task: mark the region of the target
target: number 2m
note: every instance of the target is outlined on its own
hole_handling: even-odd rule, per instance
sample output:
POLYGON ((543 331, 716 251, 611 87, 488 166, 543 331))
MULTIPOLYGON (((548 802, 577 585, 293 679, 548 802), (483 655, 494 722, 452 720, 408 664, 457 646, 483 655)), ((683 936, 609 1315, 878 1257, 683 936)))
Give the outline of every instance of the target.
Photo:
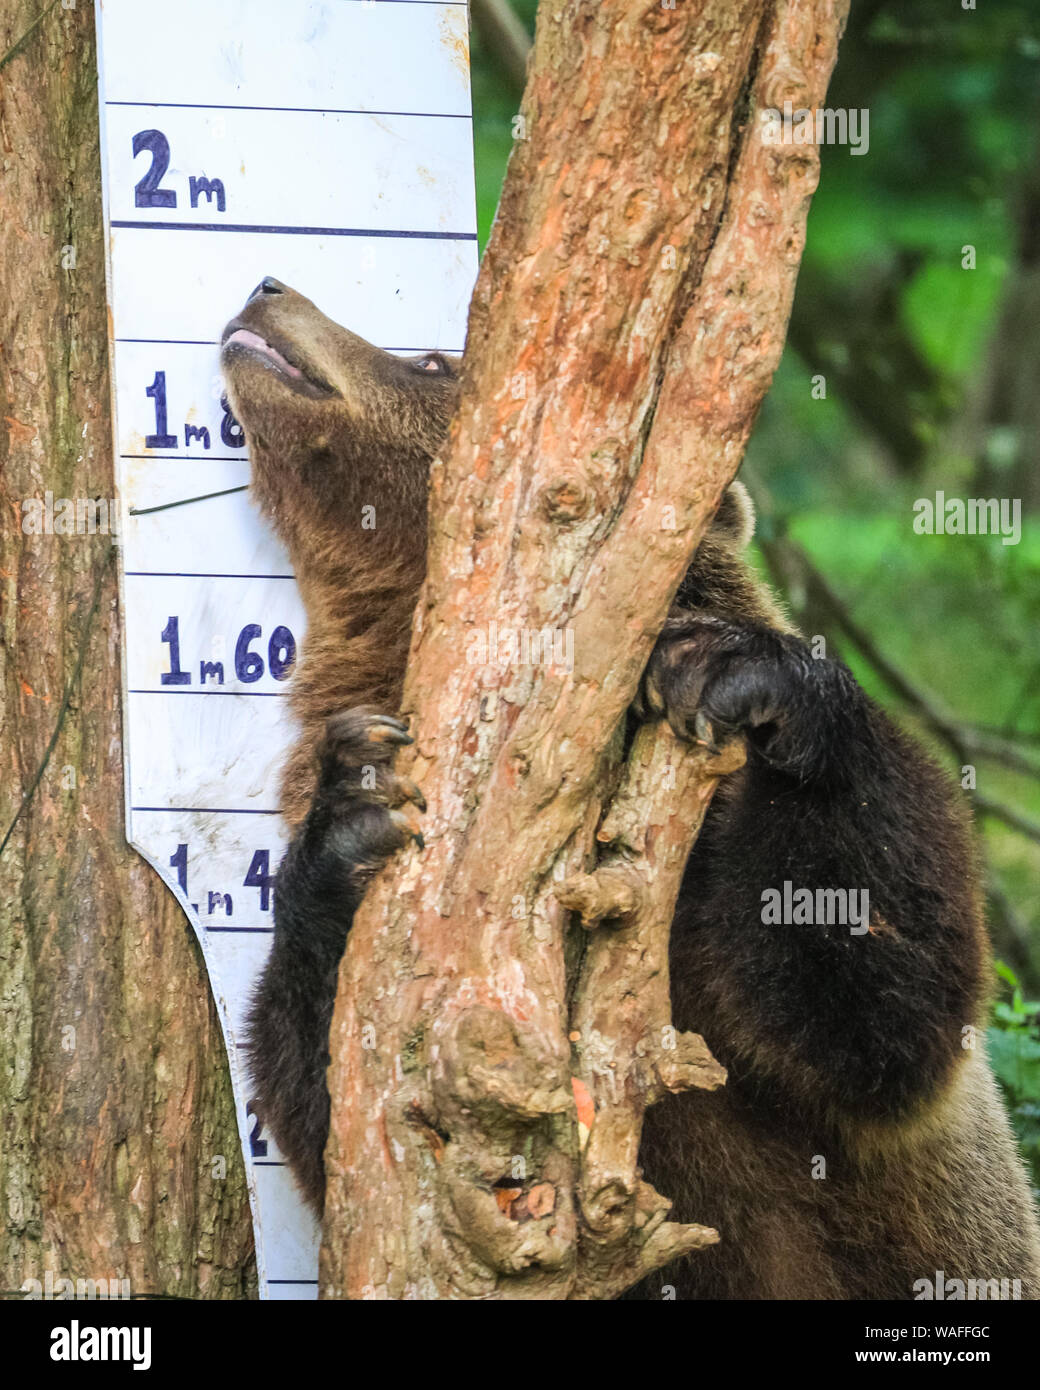
MULTIPOLYGON (((155 209, 171 209, 177 207, 177 193, 172 189, 164 188, 160 185, 170 166, 170 144, 164 133, 154 128, 138 132, 133 136, 132 145, 134 158, 143 152, 151 153, 152 161, 147 171, 135 186, 135 207, 155 209)), ((217 212, 226 212, 226 190, 222 179, 189 176, 189 196, 191 207, 197 208, 200 195, 205 195, 209 204, 216 198, 217 212)))

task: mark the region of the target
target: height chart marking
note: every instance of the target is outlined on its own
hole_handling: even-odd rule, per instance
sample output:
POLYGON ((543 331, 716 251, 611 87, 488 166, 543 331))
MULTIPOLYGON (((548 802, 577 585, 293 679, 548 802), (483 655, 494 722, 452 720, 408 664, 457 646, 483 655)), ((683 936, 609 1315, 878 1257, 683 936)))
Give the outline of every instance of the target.
POLYGON ((270 947, 274 877, 285 845, 276 799, 279 766, 293 735, 285 700, 305 620, 288 559, 241 489, 250 476, 245 440, 221 402, 218 335, 259 281, 272 274, 313 299, 329 316, 390 351, 460 350, 477 261, 466 5, 453 0, 97 0, 99 84, 117 470, 121 509, 127 835, 178 897, 200 940, 227 1044, 253 1213, 261 1297, 316 1298, 318 1233, 272 1141, 252 1114, 241 1050, 241 1026, 252 986, 270 947))

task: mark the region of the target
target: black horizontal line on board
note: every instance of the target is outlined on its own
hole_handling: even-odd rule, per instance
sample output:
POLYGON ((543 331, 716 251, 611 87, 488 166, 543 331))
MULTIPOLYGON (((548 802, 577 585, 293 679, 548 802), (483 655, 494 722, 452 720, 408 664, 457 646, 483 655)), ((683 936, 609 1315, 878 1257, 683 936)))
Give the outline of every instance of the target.
POLYGON ((319 1281, 315 1279, 279 1279, 269 1278, 265 1281, 270 1285, 274 1284, 281 1285, 300 1285, 317 1286, 319 1281))
POLYGON ((240 934, 273 934, 274 927, 218 927, 202 923, 203 928, 207 933, 240 934))
POLYGON ((286 692, 280 691, 265 692, 261 691, 222 690, 214 688, 205 688, 194 690, 171 686, 156 690, 152 689, 130 688, 127 693, 131 694, 188 695, 194 695, 243 696, 257 698, 284 698, 286 692))
POLYGON ((113 228, 134 229, 272 234, 369 238, 434 240, 476 242, 477 233, 320 227, 295 227, 278 225, 203 223, 127 220, 112 220, 110 224, 113 228))
POLYGON ((247 808, 228 808, 222 807, 208 808, 163 806, 132 806, 131 810, 135 812, 170 813, 215 814, 240 814, 276 816, 281 813, 277 810, 270 810, 247 808))
POLYGON ((357 108, 303 108, 292 106, 278 106, 220 103, 190 103, 106 100, 105 106, 148 107, 167 109, 190 109, 246 111, 264 111, 306 114, 343 114, 378 117, 403 117, 464 120, 472 122, 472 114, 468 112, 461 113, 372 110, 357 108))
POLYGON ((141 338, 122 338, 116 337, 115 342, 147 344, 176 345, 221 346, 216 340, 176 340, 141 338))
MULTIPOLYGON (((282 1167, 286 1166, 283 1161, 273 1160, 266 1160, 254 1159, 253 1162, 254 1166, 275 1166, 282 1167)), ((303 1281, 283 1281, 286 1282, 305 1282, 303 1281)))
POLYGON ((202 461, 209 462, 220 461, 249 463, 248 458, 241 455, 235 456, 222 456, 203 453, 192 455, 178 455, 154 452, 143 454, 120 454, 119 458, 132 459, 142 459, 180 461, 202 461))
MULTIPOLYGON (((116 338, 114 342, 150 345, 185 345, 215 347, 222 346, 217 340, 180 340, 141 338, 116 338)), ((443 347, 428 348, 392 346, 379 349, 386 352, 417 354, 427 352, 443 352, 452 355, 463 355, 463 349, 443 347)), ((163 455, 123 455, 121 457, 163 457, 163 455)), ((197 455, 192 457, 205 457, 205 455, 197 455)))
POLYGON ((258 574, 234 573, 171 572, 124 571, 125 577, 166 577, 189 578, 221 578, 272 580, 295 580, 295 574, 258 574))

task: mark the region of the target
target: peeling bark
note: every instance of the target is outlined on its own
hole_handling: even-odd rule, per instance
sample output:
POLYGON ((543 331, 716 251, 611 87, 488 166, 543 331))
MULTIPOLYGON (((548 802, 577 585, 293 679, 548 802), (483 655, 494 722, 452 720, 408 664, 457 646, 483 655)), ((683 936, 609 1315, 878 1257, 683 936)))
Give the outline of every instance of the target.
POLYGON ((739 0, 722 7, 558 0, 542 5, 523 108, 527 137, 518 143, 471 309, 463 401, 445 455, 432 470, 428 577, 417 612, 404 699, 417 741, 401 764, 427 794, 426 851, 405 854, 375 881, 351 930, 330 1041, 332 1110, 321 1283, 323 1297, 587 1298, 609 1296, 715 1233, 663 1222, 667 1203, 638 1181, 636 1158, 643 1107, 664 1090, 722 1080, 700 1040, 667 1037, 667 933, 680 875, 712 788, 726 766, 644 729, 620 769, 620 731, 645 663, 704 527, 735 470, 780 354, 818 165, 813 147, 763 144, 758 110, 821 105, 844 16, 843 0, 739 0), (573 642, 573 664, 499 663, 475 639, 550 630, 573 642), (581 963, 564 904, 594 917, 623 910, 625 926, 593 932, 581 963))

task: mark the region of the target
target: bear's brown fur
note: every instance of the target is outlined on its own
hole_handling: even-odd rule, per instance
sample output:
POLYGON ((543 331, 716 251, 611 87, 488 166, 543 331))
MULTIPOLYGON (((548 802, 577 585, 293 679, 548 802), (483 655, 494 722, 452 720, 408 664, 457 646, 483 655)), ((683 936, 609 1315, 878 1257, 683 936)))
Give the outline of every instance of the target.
MULTIPOLYGON (((672 931, 673 1005, 677 1027, 702 1032, 731 1075, 723 1091, 680 1096, 648 1112, 642 1156, 648 1178, 676 1203, 676 1217, 718 1226, 723 1242, 646 1282, 635 1296, 653 1296, 666 1283, 688 1298, 911 1298, 923 1279, 1020 1280, 1023 1298, 1040 1295, 1040 1235, 1014 1139, 982 1051, 964 1042, 983 1021, 990 969, 967 813, 942 773, 869 702, 839 663, 814 660, 744 556, 753 521, 744 493, 733 488, 682 585, 643 684, 639 707, 688 732, 696 715, 723 732, 744 730, 752 744, 748 765, 720 788, 692 857, 672 931), (788 879, 805 886, 870 887, 869 933, 763 925, 762 890, 788 879)), ((321 1150, 329 1114, 324 1079, 328 1022, 348 921, 371 869, 405 832, 387 809, 418 797, 384 769, 379 793, 362 794, 356 774, 369 739, 404 738, 398 727, 351 706, 397 709, 414 605, 424 572, 427 467, 443 440, 456 402, 458 362, 436 356, 402 361, 358 339, 277 281, 265 281, 225 332, 224 362, 230 401, 251 445, 254 494, 289 548, 310 622, 292 694, 302 736, 286 767, 282 803, 294 837, 276 888, 276 941, 251 1013, 250 1044, 260 1107, 316 1208, 322 1201, 321 1150), (376 529, 365 529, 363 508, 376 507, 376 529)))
POLYGON ((283 775, 281 807, 290 828, 300 824, 313 798, 315 757, 329 715, 363 703, 394 711, 398 706, 415 602, 425 572, 427 471, 434 446, 445 434, 457 401, 457 360, 442 355, 418 360, 438 363, 438 369, 417 371, 413 360, 394 358, 326 318, 311 302, 269 277, 229 327, 253 333, 288 354, 307 371, 304 377, 287 376, 277 361, 235 341, 222 354, 228 396, 236 417, 244 422, 251 454, 253 495, 288 549, 307 614, 308 634, 291 686, 291 700, 302 734, 283 775))

